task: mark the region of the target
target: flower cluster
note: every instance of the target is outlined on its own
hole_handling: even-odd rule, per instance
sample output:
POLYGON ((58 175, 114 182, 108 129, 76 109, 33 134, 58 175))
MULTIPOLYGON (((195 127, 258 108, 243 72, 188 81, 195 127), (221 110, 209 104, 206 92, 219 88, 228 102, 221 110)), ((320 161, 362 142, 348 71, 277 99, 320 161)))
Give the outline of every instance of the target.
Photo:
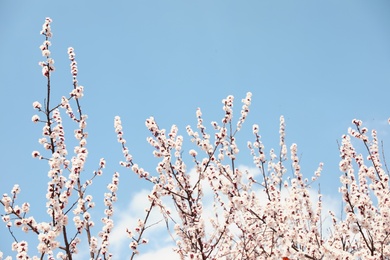
POLYGON ((69 46, 68 50, 69 60, 71 61, 70 66, 71 68, 71 72, 73 80, 74 89, 71 91, 70 96, 76 98, 74 99, 78 99, 81 98, 84 94, 84 88, 83 86, 79 86, 78 83, 77 77, 78 73, 77 63, 75 59, 75 55, 76 56, 73 48, 69 46))
POLYGON ((381 162, 376 130, 371 131, 371 139, 366 135, 368 128, 362 128, 362 121, 355 119, 351 122, 355 125, 356 129, 348 129, 349 135, 343 135, 340 150, 340 170, 343 174, 340 178, 341 185, 340 190, 345 206, 345 218, 338 222, 333 214, 333 223, 334 235, 327 242, 327 249, 334 257, 337 253, 341 253, 346 257, 353 258, 360 257, 366 259, 387 259, 390 255, 390 230, 387 223, 390 221, 390 213, 389 208, 390 199, 389 174, 385 172, 381 162), (358 153, 353 143, 353 138, 360 140, 366 149, 366 159, 362 153, 358 153), (330 249, 330 245, 334 246, 330 249))
POLYGON ((122 151, 125 159, 124 163, 122 160, 120 163, 121 165, 126 167, 129 168, 134 165, 133 164, 132 160, 132 156, 129 152, 129 149, 125 146, 126 142, 126 141, 123 137, 122 124, 121 120, 119 116, 116 116, 114 119, 114 125, 115 131, 117 135, 117 141, 121 144, 122 148, 122 151))
POLYGON ((50 72, 55 70, 54 64, 54 60, 50 57, 51 53, 49 49, 51 45, 50 39, 52 36, 51 28, 50 25, 52 21, 51 18, 46 18, 42 28, 41 33, 42 34, 46 36, 46 38, 42 45, 40 47, 41 53, 42 51, 42 56, 46 57, 46 61, 44 62, 39 62, 39 64, 42 68, 42 72, 43 76, 48 77, 49 77, 50 72))
POLYGON ((245 99, 242 99, 242 103, 243 103, 241 111, 241 115, 240 118, 237 123, 237 128, 238 130, 241 129, 242 125, 243 124, 245 120, 248 115, 249 111, 249 107, 251 104, 252 93, 250 92, 249 91, 246 95, 245 99))
POLYGON ((89 210, 95 206, 92 196, 86 193, 88 187, 92 184, 92 180, 97 176, 101 176, 106 163, 104 159, 100 160, 98 169, 94 172, 90 178, 80 175, 85 171, 88 154, 87 143, 87 115, 82 113, 79 100, 83 95, 83 87, 77 85, 77 65, 73 48, 69 48, 68 54, 71 61, 71 68, 73 80, 73 89, 69 97, 65 97, 56 105, 51 105, 51 89, 50 72, 54 70, 53 60, 50 56, 49 46, 51 46, 50 39, 52 35, 50 25, 53 20, 46 18, 41 34, 45 35, 45 40, 40 47, 42 55, 46 57, 46 62, 40 62, 43 74, 47 79, 47 97, 43 106, 39 101, 33 102, 33 108, 43 115, 42 116, 34 115, 31 120, 35 123, 42 123, 42 137, 39 141, 45 151, 32 151, 32 157, 48 161, 48 179, 46 197, 46 211, 50 220, 46 222, 37 222, 32 216, 28 216, 30 209, 30 204, 26 202, 19 205, 15 202, 20 191, 20 187, 16 184, 11 191, 11 195, 3 194, 0 202, 4 207, 4 214, 0 214, 2 219, 15 241, 12 249, 17 252, 16 259, 41 259, 45 256, 49 259, 54 259, 55 254, 60 259, 72 259, 72 255, 79 253, 78 246, 82 241, 80 237, 83 233, 87 233, 87 239, 90 249, 90 258, 99 259, 99 255, 103 255, 104 259, 110 259, 110 254, 108 250, 108 235, 112 227, 112 217, 113 211, 112 204, 116 199, 116 192, 119 174, 115 173, 112 182, 108 187, 111 193, 106 195, 105 202, 107 207, 104 220, 105 224, 101 234, 103 239, 99 248, 98 239, 91 235, 91 230, 95 225, 89 210), (74 155, 70 158, 66 143, 63 119, 61 115, 61 108, 65 110, 71 121, 76 124, 74 135, 77 144, 73 149, 74 155), (40 255, 32 257, 27 256, 28 248, 28 243, 24 241, 19 242, 13 232, 13 228, 19 228, 25 232, 35 234, 38 239, 37 253, 40 255), (72 99, 77 107, 77 114, 73 112, 71 103, 72 99))
MULTIPOLYGON (((108 250, 110 245, 109 240, 111 232, 114 226, 114 222, 112 218, 114 213, 113 203, 117 200, 116 193, 118 188, 119 180, 119 173, 115 172, 112 178, 112 182, 106 187, 110 192, 103 194, 105 195, 104 202, 105 206, 107 207, 104 212, 105 216, 101 220, 103 224, 102 230, 99 234, 101 241, 100 251, 98 251, 98 240, 96 237, 92 237, 90 243, 90 252, 93 252, 95 254, 99 253, 103 255, 104 259, 111 259, 112 255, 108 250)), ((101 161, 101 165, 106 163, 103 161, 101 161)))
MULTIPOLYGON (((132 239, 132 240, 129 245, 129 248, 133 251, 132 258, 136 255, 139 254, 138 247, 141 244, 146 244, 149 242, 148 239, 142 237, 143 233, 145 230, 146 229, 145 224, 149 217, 149 215, 148 213, 144 221, 138 218, 137 225, 134 229, 134 232, 133 232, 128 229, 126 231, 128 235, 128 237, 132 239), (137 237, 135 236, 136 234, 137 236, 137 237)), ((147 212, 149 213, 148 209, 147 212)))
POLYGON ((77 63, 75 60, 75 56, 74 49, 73 47, 69 47, 68 50, 69 59, 71 62, 70 66, 71 68, 71 72, 73 79, 73 84, 76 85, 77 85, 77 76, 78 72, 77 63))

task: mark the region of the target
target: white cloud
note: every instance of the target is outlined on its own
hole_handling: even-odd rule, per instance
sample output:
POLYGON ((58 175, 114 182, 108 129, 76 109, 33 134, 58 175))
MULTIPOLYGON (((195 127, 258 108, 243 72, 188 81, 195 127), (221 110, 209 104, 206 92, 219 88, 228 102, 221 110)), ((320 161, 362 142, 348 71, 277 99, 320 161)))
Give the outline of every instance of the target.
POLYGON ((180 257, 173 251, 172 247, 168 246, 166 246, 154 251, 152 250, 144 254, 142 254, 136 257, 137 260, 149 260, 153 259, 164 260, 180 260, 180 257))

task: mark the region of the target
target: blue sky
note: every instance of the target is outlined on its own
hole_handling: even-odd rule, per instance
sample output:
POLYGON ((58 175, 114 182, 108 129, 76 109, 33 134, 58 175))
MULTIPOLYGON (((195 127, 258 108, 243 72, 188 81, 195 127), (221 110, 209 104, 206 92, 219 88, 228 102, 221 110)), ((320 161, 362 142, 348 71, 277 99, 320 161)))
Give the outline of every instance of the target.
MULTIPOLYGON (((46 84, 37 62, 43 60, 39 48, 43 40, 39 32, 46 16, 53 18, 52 56, 57 70, 52 79, 54 100, 70 92, 72 86, 67 51, 68 46, 74 47, 79 68, 78 82, 85 87, 85 97, 82 101, 83 110, 89 117, 88 125, 89 171, 95 170, 101 156, 108 160, 105 175, 96 183, 100 192, 110 180, 113 171, 119 171, 121 176, 119 208, 126 208, 132 197, 143 188, 129 172, 119 167, 118 163, 123 157, 113 129, 114 116, 121 115, 128 145, 136 161, 147 169, 153 170, 151 149, 146 142, 147 132, 143 120, 153 115, 161 127, 169 129, 172 124, 177 124, 182 135, 186 137, 185 126, 189 124, 196 126, 196 107, 202 108, 206 123, 222 118, 221 100, 230 94, 235 96, 237 110, 241 106, 239 102, 249 90, 253 95, 253 100, 246 126, 239 135, 242 164, 250 165, 251 159, 245 148, 246 141, 251 140, 251 124, 258 123, 267 150, 278 145, 279 115, 285 115, 287 129, 286 139, 288 144, 297 143, 301 157, 303 172, 309 177, 320 162, 324 162, 324 171, 320 180, 322 192, 329 195, 337 195, 339 175, 337 141, 347 130, 354 118, 362 119, 370 129, 375 127, 389 152, 388 102, 390 91, 390 2, 386 0, 368 1, 359 0, 331 1, 127 1, 78 1, 71 0, 44 3, 33 1, 0 1, 0 56, 1 120, 0 193, 9 192, 14 183, 20 183, 22 190, 19 201, 32 200, 34 214, 43 212, 46 188, 46 163, 31 158, 31 151, 41 149, 37 141, 41 136, 41 126, 31 122, 33 100, 43 102, 46 84)), ((10 253, 5 229, 0 227, 0 250, 10 253)))

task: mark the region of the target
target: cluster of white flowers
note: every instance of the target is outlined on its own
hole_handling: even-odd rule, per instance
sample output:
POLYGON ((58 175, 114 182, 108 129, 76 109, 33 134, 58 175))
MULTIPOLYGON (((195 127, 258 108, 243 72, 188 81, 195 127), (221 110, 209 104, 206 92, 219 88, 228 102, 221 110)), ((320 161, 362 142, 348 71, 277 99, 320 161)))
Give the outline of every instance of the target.
POLYGON ((72 90, 70 94, 73 97, 77 99, 81 98, 84 94, 83 95, 84 89, 84 87, 82 86, 78 86, 72 90))
POLYGON ((241 111, 241 115, 239 121, 237 123, 237 129, 240 130, 242 126, 242 125, 245 121, 245 120, 248 115, 249 111, 249 107, 251 104, 252 93, 250 92, 249 91, 246 95, 245 99, 242 99, 242 103, 243 103, 241 111))
POLYGON ((47 37, 51 38, 52 36, 51 28, 50 25, 52 21, 53 20, 49 17, 46 17, 44 24, 42 26, 42 31, 41 29, 40 34, 45 35, 47 37))
MULTIPOLYGON (((143 233, 145 230, 146 229, 144 220, 138 219, 137 224, 137 225, 134 229, 135 232, 134 232, 133 234, 133 232, 128 229, 126 231, 128 235, 132 240, 129 245, 129 247, 133 252, 132 257, 133 257, 138 254, 139 254, 138 248, 139 244, 146 244, 149 242, 148 239, 142 237, 143 233), (138 238, 137 238, 133 235, 136 233, 138 234, 138 238)), ((145 219, 146 221, 148 220, 149 212, 147 209, 147 215, 145 219)))
MULTIPOLYGON (((5 214, 1 214, 2 220, 10 231, 13 226, 19 228, 25 232, 33 231, 33 232, 38 234, 39 225, 38 225, 33 217, 26 217, 26 215, 30 209, 30 203, 24 202, 21 207, 15 204, 17 197, 21 190, 19 185, 15 184, 11 191, 11 197, 4 193, 0 203, 4 206, 4 210, 5 214), (14 218, 13 223, 11 222, 14 218)), ((16 252, 16 259, 38 259, 37 257, 30 258, 28 254, 28 243, 25 241, 19 241, 21 242, 15 241, 12 245, 12 250, 16 252)), ((0 251, 0 260, 3 254, 0 251)), ((10 256, 4 259, 12 259, 10 256)))
POLYGON ((365 259, 387 259, 390 255, 390 242, 388 238, 390 235, 390 229, 388 226, 390 219, 390 211, 389 174, 383 169, 380 156, 376 130, 373 130, 371 134, 371 141, 367 135, 368 129, 362 127, 362 121, 355 119, 351 122, 355 125, 356 129, 348 129, 349 135, 344 135, 340 149, 340 170, 344 175, 339 179, 343 185, 340 188, 345 205, 346 218, 339 222, 334 218, 333 222, 334 234, 327 242, 327 249, 330 252, 343 252, 344 255, 351 258, 357 257, 361 257, 365 259), (368 165, 364 158, 363 154, 357 152, 352 142, 352 137, 362 141, 366 149, 368 165), (330 249, 330 243, 334 247, 330 249))
POLYGON ((29 259, 28 252, 28 243, 26 241, 22 241, 20 242, 14 242, 12 245, 12 250, 17 252, 16 258, 19 259, 29 259))
POLYGON ((71 72, 73 79, 73 84, 76 85, 77 85, 77 76, 78 72, 77 63, 75 60, 75 54, 74 49, 73 47, 69 47, 68 50, 69 59, 71 62, 70 66, 71 68, 71 72))
POLYGON ((280 127, 279 131, 280 139, 280 150, 281 148, 280 157, 280 161, 282 161, 286 159, 287 155, 287 147, 285 143, 285 121, 283 116, 281 116, 280 119, 280 127))
POLYGON ((227 123, 231 122, 231 121, 233 117, 233 105, 234 97, 231 95, 230 94, 227 98, 222 100, 223 105, 224 103, 223 110, 225 111, 225 115, 222 121, 223 124, 227 124, 227 123))
POLYGON ((121 120, 119 116, 115 116, 114 120, 114 124, 115 132, 117 135, 117 141, 121 144, 122 148, 122 150, 125 160, 120 162, 120 165, 130 168, 133 164, 132 160, 132 156, 129 152, 128 148, 125 146, 126 142, 126 141, 123 137, 122 124, 121 120))
POLYGON ((255 124, 254 124, 252 128, 252 131, 255 137, 255 141, 253 143, 248 141, 247 145, 250 150, 251 154, 253 158, 253 161, 256 167, 262 172, 265 170, 264 165, 266 161, 266 156, 264 150, 265 149, 263 144, 261 141, 261 136, 257 133, 259 133, 259 125, 255 124), (257 155, 255 150, 255 149, 257 149, 257 155))
MULTIPOLYGON (((38 111, 42 111, 41 110, 42 105, 37 101, 33 102, 33 106, 35 110, 36 108, 38 111)), ((32 118, 32 122, 36 123, 40 121, 40 117, 37 115, 33 115, 32 118)))
POLYGON ((196 112, 197 119, 198 123, 197 122, 197 127, 202 135, 202 138, 198 133, 193 131, 190 125, 186 126, 187 134, 191 137, 192 137, 191 141, 195 143, 202 148, 202 150, 210 154, 214 153, 213 152, 213 146, 210 142, 210 135, 206 133, 206 128, 203 124, 202 113, 200 108, 198 108, 196 112))
MULTIPOLYGON (((110 191, 104 194, 104 203, 106 207, 104 211, 105 216, 101 220, 103 224, 102 231, 98 233, 101 240, 100 250, 99 253, 106 259, 111 259, 112 255, 108 250, 110 245, 109 240, 111 232, 114 226, 114 222, 112 218, 114 213, 113 203, 117 200, 116 193, 118 189, 119 179, 119 173, 115 172, 112 178, 112 182, 106 188, 110 191)), ((96 237, 92 237, 90 244, 90 251, 97 255, 98 252, 98 240, 96 237)), ((101 160, 101 165, 105 165, 105 162, 101 160)))
POLYGON ((70 92, 70 96, 75 98, 76 99, 80 99, 84 94, 84 88, 83 86, 79 86, 78 83, 77 77, 78 73, 77 63, 75 59, 76 54, 75 56, 74 48, 70 47, 68 49, 69 60, 72 62, 70 64, 72 77, 73 79, 73 83, 74 89, 70 92))
POLYGON ((40 47, 41 53, 42 51, 42 56, 46 57, 46 61, 44 62, 39 62, 39 64, 42 68, 42 75, 49 78, 50 72, 55 70, 54 64, 54 60, 50 57, 51 53, 49 49, 51 45, 50 39, 52 36, 51 28, 50 25, 52 21, 51 18, 47 17, 44 24, 43 23, 42 29, 40 33, 46 36, 46 38, 42 45, 40 47))

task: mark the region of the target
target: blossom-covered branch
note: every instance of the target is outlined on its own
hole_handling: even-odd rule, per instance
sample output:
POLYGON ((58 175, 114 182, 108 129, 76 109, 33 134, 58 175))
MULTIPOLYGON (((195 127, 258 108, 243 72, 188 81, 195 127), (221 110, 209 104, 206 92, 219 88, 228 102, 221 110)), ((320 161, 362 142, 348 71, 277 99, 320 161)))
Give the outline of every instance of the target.
MULTIPOLYGON (((238 120, 235 116, 235 99, 231 94, 222 100, 222 115, 220 121, 204 122, 202 109, 196 109, 196 127, 187 126, 185 130, 187 137, 181 135, 177 125, 172 125, 169 130, 160 127, 154 117, 147 118, 145 124, 150 133, 147 142, 153 149, 153 155, 158 161, 155 166, 143 166, 135 162, 126 141, 120 116, 114 118, 115 133, 124 157, 119 164, 130 170, 151 187, 145 212, 137 212, 137 219, 121 232, 129 237, 130 260, 136 258, 154 237, 148 235, 149 228, 160 221, 152 222, 152 213, 157 213, 167 226, 167 233, 175 243, 174 251, 182 259, 314 259, 390 259, 390 199, 389 176, 383 154, 383 144, 380 152, 377 132, 364 127, 362 120, 354 119, 348 133, 342 136, 339 167, 341 173, 339 189, 344 206, 342 216, 329 212, 332 223, 328 233, 323 231, 324 204, 320 190, 311 186, 319 181, 324 166, 321 162, 310 178, 303 174, 296 143, 288 144, 286 137, 286 120, 280 117, 277 149, 266 150, 258 123, 252 126, 252 140, 247 143, 247 149, 240 149, 239 133, 245 126, 252 101, 252 95, 249 91, 241 101, 238 120), (244 166, 239 159, 246 155, 251 156, 253 167, 244 166)), ((46 17, 41 33, 45 37, 40 49, 45 60, 39 62, 46 85, 45 97, 42 103, 34 100, 33 107, 37 113, 32 118, 33 123, 42 124, 42 137, 38 139, 41 149, 32 152, 32 157, 48 162, 46 201, 43 207, 47 214, 46 219, 39 220, 30 215, 32 206, 29 202, 17 202, 22 188, 16 183, 9 194, 4 193, 0 200, 3 210, 0 215, 13 242, 10 247, 15 253, 16 259, 74 259, 75 255, 85 251, 90 259, 112 259, 114 255, 110 248, 115 216, 114 204, 117 200, 120 174, 115 171, 104 195, 101 229, 94 232, 96 216, 91 213, 96 204, 90 192, 95 179, 103 174, 107 162, 102 158, 94 167, 95 171, 90 171, 87 162, 89 151, 87 147, 87 116, 80 107, 85 88, 78 83, 78 69, 74 48, 68 48, 72 81, 69 93, 61 97, 56 104, 52 92, 53 84, 54 61, 51 56, 52 20, 46 17), (27 237, 36 238, 38 246, 32 254, 30 240, 21 239, 17 229, 24 231, 27 237), (73 139, 65 134, 65 119, 73 128, 73 139), (68 146, 73 146, 72 153, 68 146)), ((0 250, 0 260, 5 257, 0 250)))

